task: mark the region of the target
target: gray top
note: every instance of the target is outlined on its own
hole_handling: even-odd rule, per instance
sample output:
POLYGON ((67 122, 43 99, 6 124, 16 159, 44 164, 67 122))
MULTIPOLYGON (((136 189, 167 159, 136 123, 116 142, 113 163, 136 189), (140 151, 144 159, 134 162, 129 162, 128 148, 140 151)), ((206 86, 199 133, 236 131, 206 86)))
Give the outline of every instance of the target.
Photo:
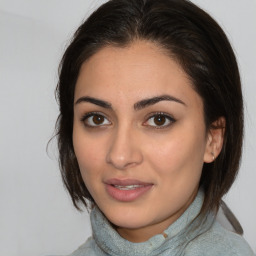
POLYGON ((122 238, 115 230, 96 206, 91 213, 91 220, 93 236, 91 237, 73 253, 68 256, 101 256, 105 255, 120 256, 154 256, 158 255, 167 256, 222 256, 254 256, 253 252, 245 240, 240 236, 223 228, 215 219, 214 215, 210 213, 203 219, 194 219, 200 211, 203 201, 204 196, 202 191, 199 191, 198 195, 190 206, 179 219, 178 219, 165 230, 165 236, 159 234, 142 243, 132 243, 122 238))

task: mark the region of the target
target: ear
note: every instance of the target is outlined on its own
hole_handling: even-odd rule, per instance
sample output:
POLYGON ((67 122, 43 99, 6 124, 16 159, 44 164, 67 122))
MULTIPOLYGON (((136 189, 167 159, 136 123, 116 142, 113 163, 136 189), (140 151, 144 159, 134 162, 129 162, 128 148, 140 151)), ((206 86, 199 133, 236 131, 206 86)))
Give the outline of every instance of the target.
POLYGON ((221 151, 223 144, 225 131, 226 121, 224 117, 221 117, 219 118, 211 124, 210 128, 207 135, 207 140, 205 152, 204 157, 204 161, 205 163, 209 163, 213 162, 217 158, 221 151))

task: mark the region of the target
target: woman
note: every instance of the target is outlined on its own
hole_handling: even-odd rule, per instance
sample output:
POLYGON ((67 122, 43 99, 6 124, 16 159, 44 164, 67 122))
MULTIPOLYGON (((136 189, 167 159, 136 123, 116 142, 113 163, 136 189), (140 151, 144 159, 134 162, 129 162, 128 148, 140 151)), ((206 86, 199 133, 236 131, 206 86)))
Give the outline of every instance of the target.
POLYGON ((223 196, 228 191, 235 179, 240 161, 243 132, 243 105, 239 72, 233 51, 223 31, 210 16, 190 2, 181 0, 113 0, 104 4, 85 21, 77 31, 61 62, 57 94, 60 106, 60 113, 57 125, 58 142, 62 177, 76 208, 80 209, 79 202, 91 209, 91 219, 93 235, 87 242, 71 255, 133 255, 254 255, 243 238, 222 228, 215 218, 223 196))

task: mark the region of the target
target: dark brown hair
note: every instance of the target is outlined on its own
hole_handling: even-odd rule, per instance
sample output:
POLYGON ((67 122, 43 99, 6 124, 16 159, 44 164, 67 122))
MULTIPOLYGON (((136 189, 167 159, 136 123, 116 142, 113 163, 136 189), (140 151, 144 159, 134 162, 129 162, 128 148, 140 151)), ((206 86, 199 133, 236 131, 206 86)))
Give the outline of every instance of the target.
POLYGON ((82 179, 73 147, 72 139, 73 125, 73 111, 74 91, 80 68, 83 62, 105 46, 110 45, 118 47, 126 47, 135 40, 145 40, 153 42, 162 48, 181 65, 190 78, 195 89, 202 99, 204 104, 204 113, 206 128, 212 128, 211 124, 220 117, 224 117, 226 121, 223 149, 214 163, 204 164, 200 184, 204 188, 205 196, 202 212, 218 209, 222 197, 230 188, 237 174, 240 163, 243 134, 243 104, 239 72, 232 48, 225 34, 218 24, 205 12, 187 0, 110 0, 97 9, 77 30, 61 61, 59 69, 59 81, 56 92, 60 108, 60 112, 56 126, 59 152, 59 162, 63 181, 71 196, 74 206, 79 209, 79 202, 88 207, 88 202, 94 202, 82 179))

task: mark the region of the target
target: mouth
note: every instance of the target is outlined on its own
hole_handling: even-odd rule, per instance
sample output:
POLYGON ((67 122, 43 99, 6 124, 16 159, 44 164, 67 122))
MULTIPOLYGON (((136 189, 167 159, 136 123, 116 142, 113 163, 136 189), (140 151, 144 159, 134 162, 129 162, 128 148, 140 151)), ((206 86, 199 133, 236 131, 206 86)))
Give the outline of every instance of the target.
POLYGON ((120 190, 133 190, 139 188, 144 187, 144 185, 129 185, 125 186, 119 185, 111 185, 114 187, 120 190))
POLYGON ((112 179, 105 181, 106 190, 110 197, 115 200, 124 202, 128 202, 135 201, 149 192, 153 186, 153 184, 151 183, 147 183, 137 180, 125 179, 127 180, 112 179))

